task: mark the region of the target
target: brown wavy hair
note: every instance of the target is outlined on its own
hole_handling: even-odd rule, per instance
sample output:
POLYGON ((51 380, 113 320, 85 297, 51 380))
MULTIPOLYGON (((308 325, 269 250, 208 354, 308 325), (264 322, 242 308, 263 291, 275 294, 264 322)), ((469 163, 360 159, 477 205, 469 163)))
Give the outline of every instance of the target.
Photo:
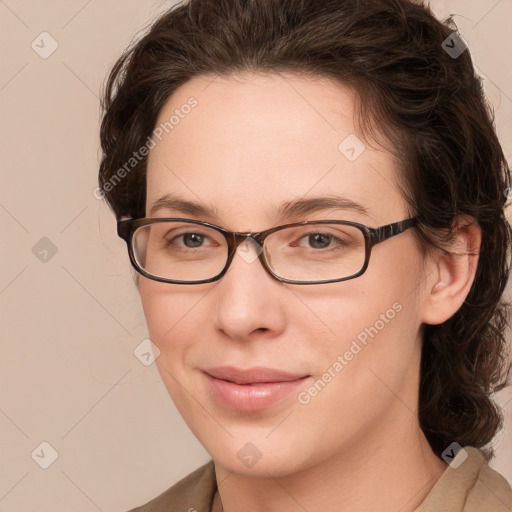
POLYGON ((510 369, 505 336, 510 306, 502 299, 510 270, 511 229, 504 212, 507 192, 510 188, 510 172, 494 128, 494 114, 483 93, 482 82, 475 72, 468 48, 455 59, 442 46, 457 30, 452 16, 440 23, 426 4, 404 0, 193 0, 176 5, 159 17, 139 39, 132 42, 112 68, 104 87, 102 100, 103 116, 100 133, 102 156, 99 173, 100 191, 118 218, 125 216, 137 218, 145 216, 146 184, 146 157, 112 187, 112 178, 152 133, 160 110, 176 88, 198 75, 232 75, 245 71, 268 73, 286 72, 334 79, 357 91, 357 122, 366 143, 383 133, 399 163, 401 187, 412 214, 419 218, 417 236, 424 253, 449 241, 455 215, 473 216, 481 227, 483 236, 476 278, 464 304, 457 313, 441 325, 426 325, 424 331, 419 396, 419 421, 434 452, 439 455, 451 442, 482 448, 488 460, 494 455, 490 442, 502 426, 503 416, 491 395, 507 385, 510 369))

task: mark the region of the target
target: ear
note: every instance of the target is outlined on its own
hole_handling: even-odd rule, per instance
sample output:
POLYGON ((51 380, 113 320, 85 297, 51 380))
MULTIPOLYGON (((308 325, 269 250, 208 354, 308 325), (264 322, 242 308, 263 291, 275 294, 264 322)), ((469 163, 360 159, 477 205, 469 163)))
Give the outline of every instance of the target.
POLYGON ((469 292, 475 277, 478 262, 481 239, 481 228, 473 218, 468 216, 457 216, 454 221, 454 237, 451 244, 443 249, 436 249, 432 258, 432 264, 427 281, 427 295, 424 307, 422 319, 424 323, 434 325, 441 324, 455 314, 462 305, 469 292))

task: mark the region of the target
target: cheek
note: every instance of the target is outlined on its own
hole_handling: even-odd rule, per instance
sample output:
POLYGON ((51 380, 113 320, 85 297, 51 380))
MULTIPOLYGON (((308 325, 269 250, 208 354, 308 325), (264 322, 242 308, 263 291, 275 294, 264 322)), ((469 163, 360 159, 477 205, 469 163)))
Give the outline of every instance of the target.
POLYGON ((193 316, 194 306, 201 294, 198 294, 196 290, 189 290, 183 285, 176 285, 165 283, 161 283, 142 278, 139 288, 141 301, 149 331, 155 335, 155 338, 165 341, 165 338, 176 328, 183 328, 188 323, 189 313, 193 316))
POLYGON ((417 348, 418 325, 416 315, 416 309, 397 294, 383 295, 378 298, 368 298, 365 293, 358 296, 354 294, 344 295, 317 302, 309 301, 310 309, 316 312, 316 318, 307 320, 308 313, 296 316, 297 330, 308 334, 306 338, 314 344, 305 351, 305 347, 299 348, 314 364, 315 372, 327 383, 336 381, 342 388, 348 384, 352 391, 359 390, 363 395, 363 391, 370 383, 369 376, 372 370, 393 380, 406 370, 406 361, 410 360, 417 348))
POLYGON ((213 350, 211 339, 212 314, 208 309, 208 300, 206 296, 212 289, 212 285, 198 286, 173 285, 142 279, 139 288, 142 305, 150 338, 160 351, 160 356, 156 361, 161 374, 165 377, 161 369, 166 368, 174 374, 183 375, 194 361, 194 354, 208 350, 213 350))
POLYGON ((377 377, 372 372, 391 385, 399 386, 407 374, 413 378, 414 374, 409 372, 408 364, 419 357, 421 345, 419 310, 421 305, 421 267, 414 256, 405 258, 396 254, 394 259, 387 261, 380 260, 379 274, 369 268, 367 273, 357 279, 327 286, 320 290, 305 290, 300 295, 300 304, 294 318, 297 332, 309 333, 308 339, 320 341, 310 348, 313 358, 320 362, 314 366, 318 372, 326 377, 321 380, 336 382, 332 387, 346 388, 363 398, 377 377))
MULTIPOLYGON (((396 404, 396 397, 400 396, 399 414, 409 415, 416 407, 415 393, 419 371, 420 345, 417 335, 416 309, 407 304, 404 297, 396 301, 398 294, 392 293, 371 298, 364 293, 356 294, 354 289, 352 293, 330 300, 318 301, 316 309, 314 301, 309 303, 312 309, 324 320, 330 330, 304 353, 309 360, 315 361, 315 381, 298 396, 298 411, 307 426, 312 422, 322 431, 324 438, 335 444, 363 435, 384 417, 396 404)), ((304 322, 301 327, 304 332, 314 333, 313 323, 304 322)), ((315 341, 315 336, 307 336, 309 340, 315 341)))
POLYGON ((172 325, 172 311, 164 293, 160 289, 160 285, 146 279, 141 279, 139 287, 141 301, 150 337, 154 343, 160 347, 164 332, 172 325))
POLYGON ((186 398, 183 394, 179 383, 186 382, 185 368, 184 361, 189 347, 196 338, 194 331, 195 322, 192 320, 194 308, 186 299, 187 295, 185 290, 178 291, 170 289, 173 285, 151 281, 146 279, 141 279, 139 290, 150 339, 159 349, 160 353, 155 362, 163 382, 175 404, 181 409, 186 409, 186 398))
POLYGON ((193 316, 194 304, 187 300, 187 295, 171 289, 174 285, 142 279, 139 287, 141 300, 145 318, 151 340, 160 350, 163 357, 158 359, 167 359, 169 355, 182 349, 181 344, 193 337, 184 335, 188 329, 192 331, 194 323, 190 321, 193 316))
POLYGON ((349 349, 351 341, 356 340, 363 344, 377 337, 381 338, 395 333, 391 338, 399 337, 403 339, 403 334, 414 332, 417 328, 417 298, 414 293, 410 293, 411 287, 403 280, 385 277, 379 280, 369 274, 355 280, 333 284, 331 288, 301 290, 296 292, 299 298, 294 315, 293 323, 297 325, 300 331, 316 334, 316 338, 323 340, 314 347, 318 351, 330 352, 334 349, 349 349))

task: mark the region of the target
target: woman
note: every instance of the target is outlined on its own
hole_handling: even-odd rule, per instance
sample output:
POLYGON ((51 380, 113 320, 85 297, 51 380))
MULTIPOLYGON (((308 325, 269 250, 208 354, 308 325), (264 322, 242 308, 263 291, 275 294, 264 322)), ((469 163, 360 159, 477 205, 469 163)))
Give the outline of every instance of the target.
POLYGON ((138 510, 287 511, 303 510, 456 511, 512 510, 512 491, 504 478, 486 465, 493 454, 489 444, 502 425, 502 415, 490 395, 505 386, 508 368, 505 338, 508 311, 502 297, 509 271, 511 230, 503 214, 509 182, 506 161, 467 48, 450 23, 437 22, 427 7, 405 0, 324 0, 193 0, 167 11, 115 64, 105 90, 99 189, 117 216, 119 235, 126 240, 160 373, 177 409, 213 460, 138 510))

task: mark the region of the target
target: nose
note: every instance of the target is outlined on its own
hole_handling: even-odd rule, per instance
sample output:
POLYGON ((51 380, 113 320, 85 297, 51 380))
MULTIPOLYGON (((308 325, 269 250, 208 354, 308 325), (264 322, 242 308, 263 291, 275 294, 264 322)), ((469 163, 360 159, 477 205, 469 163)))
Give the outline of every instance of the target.
POLYGON ((226 273, 218 282, 213 292, 216 305, 215 312, 215 327, 228 337, 235 340, 246 340, 264 332, 266 337, 276 337, 284 331, 286 323, 286 300, 289 292, 284 284, 276 280, 265 270, 258 257, 262 249, 253 239, 248 238, 238 246, 230 266, 226 273))

